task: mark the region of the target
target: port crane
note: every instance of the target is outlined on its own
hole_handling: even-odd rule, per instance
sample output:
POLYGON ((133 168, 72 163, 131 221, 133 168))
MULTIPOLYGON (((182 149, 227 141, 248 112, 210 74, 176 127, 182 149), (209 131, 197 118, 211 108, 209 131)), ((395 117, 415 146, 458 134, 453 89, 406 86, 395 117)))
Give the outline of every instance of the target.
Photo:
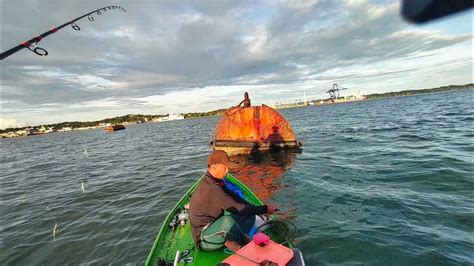
POLYGON ((341 90, 345 90, 349 88, 340 87, 337 83, 334 83, 332 86, 332 88, 326 92, 330 95, 330 99, 331 99, 333 103, 335 98, 336 99, 339 98, 339 91, 341 90))

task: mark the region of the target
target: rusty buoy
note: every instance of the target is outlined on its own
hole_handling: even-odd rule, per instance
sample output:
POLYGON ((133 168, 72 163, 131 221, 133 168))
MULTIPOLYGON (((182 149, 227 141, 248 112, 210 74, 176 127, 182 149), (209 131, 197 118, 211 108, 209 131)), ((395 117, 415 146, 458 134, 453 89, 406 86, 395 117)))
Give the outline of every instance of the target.
POLYGON ((297 140, 289 123, 282 115, 272 108, 266 105, 260 106, 234 107, 227 110, 222 116, 216 127, 213 139, 210 143, 213 149, 226 151, 229 155, 233 155, 249 153, 269 150, 292 149, 301 147, 302 143, 297 140))

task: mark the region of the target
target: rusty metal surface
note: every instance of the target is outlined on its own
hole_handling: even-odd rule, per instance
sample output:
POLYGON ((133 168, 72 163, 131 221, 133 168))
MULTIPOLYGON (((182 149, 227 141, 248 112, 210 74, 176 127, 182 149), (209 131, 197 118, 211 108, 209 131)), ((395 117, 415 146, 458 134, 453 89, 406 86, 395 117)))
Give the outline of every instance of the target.
POLYGON ((231 109, 224 114, 218 123, 216 127, 214 140, 217 142, 222 141, 233 141, 259 143, 258 144, 263 147, 265 143, 278 142, 296 142, 296 138, 290 125, 283 116, 273 109, 265 105, 261 106, 254 106, 242 108, 235 108, 231 109))
POLYGON ((222 147, 238 147, 255 148, 259 148, 282 147, 280 148, 289 147, 296 147, 298 146, 298 142, 293 140, 289 141, 282 140, 265 142, 252 141, 230 140, 216 140, 214 143, 215 146, 222 147))
POLYGON ((121 125, 111 125, 106 127, 105 130, 109 132, 121 130, 124 130, 125 128, 124 126, 120 124, 121 125))

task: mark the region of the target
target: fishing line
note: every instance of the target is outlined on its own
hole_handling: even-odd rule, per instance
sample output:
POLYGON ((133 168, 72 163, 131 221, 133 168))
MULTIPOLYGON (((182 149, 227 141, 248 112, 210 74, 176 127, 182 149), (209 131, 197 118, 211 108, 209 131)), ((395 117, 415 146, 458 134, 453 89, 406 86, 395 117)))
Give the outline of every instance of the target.
POLYGON ((47 56, 49 52, 45 49, 37 46, 37 45, 42 39, 48 36, 69 25, 76 31, 80 31, 80 26, 76 22, 86 17, 91 22, 95 21, 93 14, 102 15, 101 11, 104 12, 108 10, 119 9, 126 13, 126 10, 120 6, 107 6, 102 8, 92 11, 74 19, 63 24, 57 27, 55 27, 45 32, 40 35, 36 36, 29 40, 25 41, 14 47, 0 54, 0 61, 19 51, 25 48, 33 52, 39 56, 47 56))
POLYGON ((59 227, 57 221, 57 220, 52 214, 51 208, 48 205, 46 208, 49 212, 50 216, 54 221, 54 225, 52 231, 53 240, 57 239, 56 238, 56 234, 59 233, 59 227))
MULTIPOLYGON (((47 209, 52 220, 54 220, 54 225, 52 231, 53 240, 55 240, 58 233, 60 232, 58 223, 56 218, 53 214, 52 210, 51 210, 50 206, 47 206, 46 209, 47 209)), ((81 176, 81 187, 80 187, 82 192, 85 192, 84 181, 84 180, 81 176)), ((84 157, 87 159, 89 156, 87 149, 84 149, 84 157)), ((77 172, 77 163, 75 163, 73 172, 77 172)), ((53 202, 56 202, 57 195, 55 195, 53 199, 53 202)), ((75 159, 77 159, 76 155, 75 157, 74 155, 75 159)), ((85 163, 88 164, 88 162, 85 163)), ((60 208, 62 207, 57 207, 60 208)))
POLYGON ((268 228, 263 231, 266 231, 275 226, 277 227, 280 226, 279 229, 282 229, 283 227, 288 228, 287 232, 290 231, 289 226, 287 225, 291 225, 292 228, 293 226, 293 234, 290 235, 286 233, 285 234, 286 240, 280 243, 276 243, 283 245, 292 241, 296 236, 298 231, 296 225, 290 221, 270 220, 257 227, 255 231, 258 232, 258 230, 265 226, 269 226, 268 228))
MULTIPOLYGON (((85 165, 88 171, 90 168, 89 154, 86 147, 85 149, 84 147, 84 151, 83 153, 85 162, 86 161, 85 165)), ((84 192, 85 192, 84 180, 86 180, 86 184, 87 182, 87 177, 90 177, 85 174, 84 173, 87 171, 81 171, 84 175, 86 175, 86 178, 81 177, 81 191, 84 192)))

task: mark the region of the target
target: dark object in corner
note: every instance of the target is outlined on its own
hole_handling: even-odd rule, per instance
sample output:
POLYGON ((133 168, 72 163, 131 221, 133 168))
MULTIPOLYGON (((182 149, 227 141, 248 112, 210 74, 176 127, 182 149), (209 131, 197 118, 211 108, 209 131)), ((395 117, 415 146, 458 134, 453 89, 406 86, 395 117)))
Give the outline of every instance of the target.
POLYGON ((474 0, 456 0, 452 1, 446 0, 402 0, 401 12, 401 16, 406 20, 415 23, 422 23, 426 22, 447 16, 455 13, 467 10, 474 7, 474 0))

